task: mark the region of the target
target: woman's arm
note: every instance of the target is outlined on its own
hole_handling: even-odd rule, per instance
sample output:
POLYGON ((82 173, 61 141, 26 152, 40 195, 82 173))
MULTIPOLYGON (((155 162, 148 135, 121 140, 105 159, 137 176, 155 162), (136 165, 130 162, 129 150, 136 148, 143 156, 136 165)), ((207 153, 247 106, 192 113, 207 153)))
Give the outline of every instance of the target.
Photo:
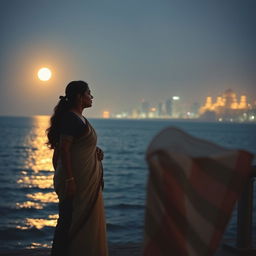
POLYGON ((60 141, 60 152, 62 165, 66 173, 66 178, 68 179, 73 177, 72 169, 71 164, 71 159, 70 150, 72 142, 70 140, 62 138, 60 141))
POLYGON ((66 189, 67 195, 68 197, 72 197, 74 194, 76 189, 75 182, 73 175, 71 161, 71 157, 70 150, 72 142, 72 140, 61 138, 60 143, 60 152, 62 165, 66 174, 66 189))
POLYGON ((54 168, 56 171, 57 166, 57 162, 59 154, 58 150, 59 149, 55 148, 53 153, 52 162, 54 168))

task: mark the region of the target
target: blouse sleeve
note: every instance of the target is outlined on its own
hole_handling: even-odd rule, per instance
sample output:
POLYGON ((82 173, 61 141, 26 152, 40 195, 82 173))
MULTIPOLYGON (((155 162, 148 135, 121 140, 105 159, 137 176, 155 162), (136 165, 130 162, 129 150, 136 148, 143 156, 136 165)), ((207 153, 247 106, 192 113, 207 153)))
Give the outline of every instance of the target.
POLYGON ((74 137, 77 135, 77 121, 75 117, 69 113, 68 113, 64 115, 61 122, 60 133, 62 135, 66 135, 74 137))

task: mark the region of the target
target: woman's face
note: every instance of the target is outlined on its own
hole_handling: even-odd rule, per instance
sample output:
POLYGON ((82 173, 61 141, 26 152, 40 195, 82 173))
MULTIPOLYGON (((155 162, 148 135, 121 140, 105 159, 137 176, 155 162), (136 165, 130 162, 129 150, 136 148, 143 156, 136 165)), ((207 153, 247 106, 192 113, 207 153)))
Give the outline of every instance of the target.
POLYGON ((83 108, 88 108, 92 106, 92 102, 93 96, 92 97, 91 92, 89 88, 88 88, 81 97, 81 101, 83 108))

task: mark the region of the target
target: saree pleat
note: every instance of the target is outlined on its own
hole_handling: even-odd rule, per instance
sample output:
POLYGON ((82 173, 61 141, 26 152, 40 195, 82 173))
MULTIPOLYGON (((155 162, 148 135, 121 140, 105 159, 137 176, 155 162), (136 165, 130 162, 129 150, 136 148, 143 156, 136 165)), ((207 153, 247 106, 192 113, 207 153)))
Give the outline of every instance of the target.
MULTIPOLYGON (((68 255, 76 256, 80 256, 84 255, 89 256, 103 256, 108 255, 106 232, 106 227, 104 211, 104 205, 101 186, 102 182, 102 166, 100 161, 98 160, 96 150, 97 137, 93 127, 88 123, 88 129, 85 134, 78 138, 73 138, 69 136, 63 135, 68 139, 72 140, 71 153, 72 172, 76 183, 76 192, 73 200, 72 219, 69 231, 69 238, 68 255)), ((65 184, 66 174, 59 159, 54 178, 54 187, 61 203, 65 198, 65 184)))

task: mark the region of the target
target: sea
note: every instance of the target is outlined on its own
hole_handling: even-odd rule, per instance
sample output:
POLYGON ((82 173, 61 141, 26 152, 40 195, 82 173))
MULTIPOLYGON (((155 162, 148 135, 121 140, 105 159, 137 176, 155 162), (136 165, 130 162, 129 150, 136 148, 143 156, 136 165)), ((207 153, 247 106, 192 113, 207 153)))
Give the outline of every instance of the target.
MULTIPOLYGON (((144 120, 88 119, 94 127, 98 136, 98 146, 104 150, 105 156, 103 163, 104 167, 105 183, 104 195, 108 237, 109 243, 139 243, 143 242, 144 222, 144 215, 148 169, 145 159, 145 152, 153 137, 163 129, 170 126, 175 126, 197 137, 202 138, 232 149, 243 149, 256 154, 256 123, 207 123, 195 121, 161 120, 144 120)), ((49 116, 17 117, 1 116, 0 121, 0 224, 0 251, 15 249, 50 247, 58 215, 58 201, 53 189, 53 182, 52 151, 47 148, 45 130, 49 124, 49 116)), ((236 208, 223 237, 228 241, 234 241, 236 234, 236 208)), ((254 220, 256 209, 256 189, 254 189, 254 220)), ((253 224, 254 242, 256 239, 256 223, 253 224)))

